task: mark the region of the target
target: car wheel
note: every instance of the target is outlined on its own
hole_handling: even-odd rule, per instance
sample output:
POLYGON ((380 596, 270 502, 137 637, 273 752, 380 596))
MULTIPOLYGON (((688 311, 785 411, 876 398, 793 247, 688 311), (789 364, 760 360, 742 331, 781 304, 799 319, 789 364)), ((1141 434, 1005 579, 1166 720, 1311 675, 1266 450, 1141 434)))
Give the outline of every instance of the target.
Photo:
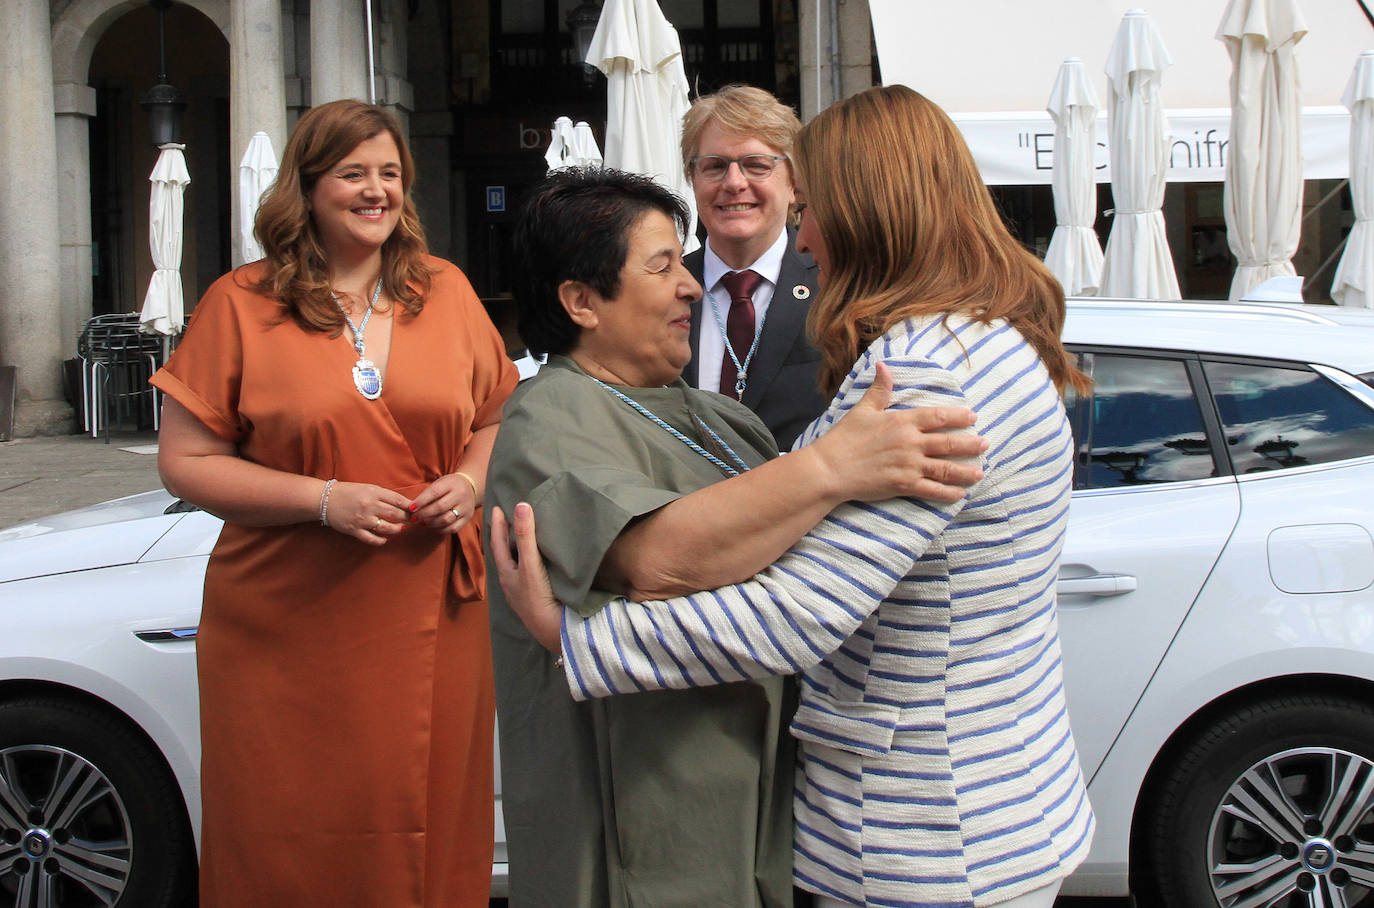
POLYGON ((1318 696, 1293 696, 1266 701, 1228 714, 1185 748, 1164 777, 1145 825, 1149 877, 1157 888, 1161 904, 1175 908, 1241 908, 1245 906, 1374 908, 1374 708, 1356 700, 1318 696))
POLYGON ((36 698, 0 703, 0 908, 180 908, 192 895, 196 870, 194 846, 178 789, 168 769, 151 745, 118 717, 87 704, 60 699, 36 698))

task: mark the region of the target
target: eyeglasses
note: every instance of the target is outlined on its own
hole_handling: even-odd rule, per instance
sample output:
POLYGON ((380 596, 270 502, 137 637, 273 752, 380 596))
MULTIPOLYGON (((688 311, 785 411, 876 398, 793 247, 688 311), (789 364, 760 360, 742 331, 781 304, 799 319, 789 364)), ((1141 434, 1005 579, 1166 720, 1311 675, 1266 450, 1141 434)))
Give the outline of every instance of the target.
POLYGON ((725 179, 731 164, 738 164, 741 172, 746 179, 757 182, 769 179, 779 162, 787 160, 786 155, 750 154, 737 158, 732 158, 716 155, 696 156, 689 161, 696 178, 711 182, 717 182, 725 179))

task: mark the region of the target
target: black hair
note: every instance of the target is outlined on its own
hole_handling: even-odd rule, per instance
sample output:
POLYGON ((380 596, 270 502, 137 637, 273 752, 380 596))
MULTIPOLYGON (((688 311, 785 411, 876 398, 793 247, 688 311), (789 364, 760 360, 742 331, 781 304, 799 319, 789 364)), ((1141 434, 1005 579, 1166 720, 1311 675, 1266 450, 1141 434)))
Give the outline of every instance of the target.
POLYGON ((581 331, 560 303, 558 290, 563 281, 581 281, 605 299, 616 299, 620 290, 620 275, 628 256, 630 232, 644 214, 657 210, 675 222, 680 236, 685 236, 690 216, 685 203, 674 193, 646 176, 595 166, 564 168, 548 174, 534 189, 523 206, 514 233, 514 291, 520 336, 532 354, 565 354, 574 346, 581 331))

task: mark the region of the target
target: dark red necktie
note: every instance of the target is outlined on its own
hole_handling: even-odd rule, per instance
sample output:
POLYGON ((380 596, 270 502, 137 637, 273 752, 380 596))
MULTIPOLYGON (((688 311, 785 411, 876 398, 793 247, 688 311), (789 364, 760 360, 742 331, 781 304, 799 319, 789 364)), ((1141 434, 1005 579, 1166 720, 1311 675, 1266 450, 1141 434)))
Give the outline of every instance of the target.
MULTIPOLYGON (((726 335, 738 361, 747 370, 749 363, 748 358, 754 343, 755 333, 755 314, 752 295, 763 279, 759 274, 751 270, 740 272, 727 272, 720 280, 732 299, 726 323, 726 335)), ((738 400, 740 396, 736 391, 738 371, 728 348, 723 355, 719 391, 723 394, 738 400)))

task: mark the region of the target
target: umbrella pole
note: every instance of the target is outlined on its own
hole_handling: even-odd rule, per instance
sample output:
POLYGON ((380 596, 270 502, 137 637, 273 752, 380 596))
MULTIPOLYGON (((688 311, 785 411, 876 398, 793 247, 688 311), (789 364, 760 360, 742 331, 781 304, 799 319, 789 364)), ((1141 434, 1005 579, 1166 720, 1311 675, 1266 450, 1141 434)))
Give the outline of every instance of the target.
POLYGON ((1344 251, 1347 245, 1350 234, 1346 234, 1341 240, 1333 251, 1310 277, 1305 278, 1303 287, 1313 286, 1322 275, 1337 262, 1340 256, 1344 251))
POLYGON ((377 98, 375 86, 375 65, 374 44, 372 20, 372 0, 365 0, 365 9, 368 59, 369 65, 369 103, 376 104, 377 98))
POLYGON ((822 70, 820 61, 821 55, 820 0, 815 0, 815 6, 813 16, 815 27, 815 110, 816 114, 824 109, 822 104, 821 77, 822 70))
POLYGON ((1349 184, 1349 177, 1339 181, 1337 185, 1303 215, 1302 220, 1304 224, 1349 184))
POLYGON ((841 98, 841 83, 839 37, 838 10, 838 0, 829 0, 829 18, 830 34, 829 38, 832 93, 831 103, 838 102, 841 98))

